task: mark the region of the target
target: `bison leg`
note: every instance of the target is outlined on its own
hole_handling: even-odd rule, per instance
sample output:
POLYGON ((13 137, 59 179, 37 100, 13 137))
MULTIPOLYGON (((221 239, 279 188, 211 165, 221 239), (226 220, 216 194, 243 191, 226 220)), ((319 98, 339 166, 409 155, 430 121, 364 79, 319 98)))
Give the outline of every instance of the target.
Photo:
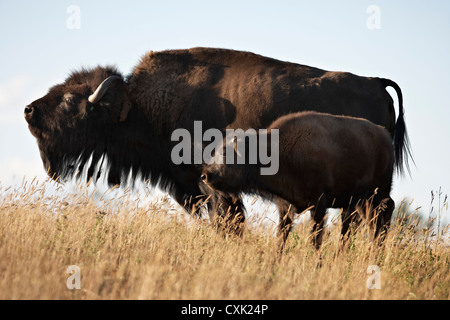
POLYGON ((215 192, 209 195, 208 206, 209 219, 218 230, 242 236, 245 228, 245 208, 240 198, 220 192, 215 192))
POLYGON ((193 216, 199 218, 201 217, 201 210, 204 206, 206 204, 208 208, 208 214, 212 223, 218 230, 233 233, 241 236, 245 227, 245 208, 242 202, 239 198, 218 191, 206 190, 202 188, 192 188, 189 192, 180 187, 173 190, 172 195, 179 204, 184 207, 187 212, 193 216), (198 193, 192 196, 192 191, 196 191, 198 193))
POLYGON ((278 230, 277 234, 280 239, 279 251, 280 255, 283 251, 285 243, 290 232, 292 228, 293 216, 296 211, 294 207, 288 202, 280 198, 275 198, 275 202, 277 206, 279 213, 279 219, 278 230))
POLYGON ((379 241, 380 244, 382 244, 385 238, 388 229, 390 225, 391 218, 395 207, 395 203, 392 198, 384 198, 376 208, 374 209, 377 214, 375 218, 375 223, 374 221, 375 227, 374 238, 379 241))
POLYGON ((191 215, 194 217, 199 218, 201 217, 201 209, 204 205, 208 197, 202 194, 200 190, 193 189, 196 194, 192 194, 192 191, 187 191, 181 188, 177 188, 172 191, 172 195, 177 202, 179 204, 191 215))
POLYGON ((348 240, 350 235, 350 231, 349 230, 351 226, 355 230, 359 225, 361 221, 358 215, 356 206, 354 204, 350 204, 347 208, 343 210, 341 217, 342 223, 341 232, 341 236, 342 246, 345 246, 348 240))
POLYGON ((325 195, 322 195, 314 209, 312 209, 311 213, 313 221, 312 234, 312 242, 316 249, 319 249, 321 245, 324 229, 324 218, 326 214, 327 206, 327 201, 325 195))

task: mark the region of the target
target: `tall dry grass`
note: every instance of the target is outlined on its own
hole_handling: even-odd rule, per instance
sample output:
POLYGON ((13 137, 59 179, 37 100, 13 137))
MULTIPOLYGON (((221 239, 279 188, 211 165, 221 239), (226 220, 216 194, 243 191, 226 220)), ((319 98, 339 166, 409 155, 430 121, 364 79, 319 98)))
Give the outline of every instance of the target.
POLYGON ((95 195, 86 189, 65 198, 47 195, 47 183, 25 182, 15 190, 1 186, 0 225, 0 299, 448 299, 450 294, 449 247, 445 241, 399 214, 392 226, 383 248, 372 245, 362 231, 351 236, 348 248, 339 250, 339 221, 332 222, 320 250, 316 251, 310 243, 308 222, 301 223, 288 239, 283 255, 279 258, 277 254, 278 243, 276 238, 259 224, 253 224, 242 238, 226 237, 218 234, 204 221, 194 221, 173 209, 164 198, 142 206, 126 194, 112 201, 92 201, 95 195), (66 283, 69 276, 66 272, 69 265, 77 265, 81 271, 81 289, 68 289, 66 283), (381 289, 368 289, 367 283, 370 276, 366 271, 370 265, 379 266, 381 289))

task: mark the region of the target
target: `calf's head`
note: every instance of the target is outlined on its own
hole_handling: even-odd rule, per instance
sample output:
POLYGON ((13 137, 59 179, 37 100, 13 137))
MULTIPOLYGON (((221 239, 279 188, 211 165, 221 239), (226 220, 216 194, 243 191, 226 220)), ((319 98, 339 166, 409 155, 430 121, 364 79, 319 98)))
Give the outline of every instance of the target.
POLYGON ((205 167, 201 175, 201 180, 207 185, 211 188, 214 189, 226 192, 235 193, 240 186, 242 177, 233 165, 220 164, 222 165, 214 164, 216 165, 209 165, 205 167))
POLYGON ((250 140, 245 137, 232 137, 231 140, 228 136, 219 147, 208 165, 204 167, 200 178, 210 188, 232 194, 237 194, 244 190, 248 183, 249 177, 253 176, 257 174, 257 165, 256 161, 250 161, 253 155, 249 154, 253 151, 250 145, 250 140))

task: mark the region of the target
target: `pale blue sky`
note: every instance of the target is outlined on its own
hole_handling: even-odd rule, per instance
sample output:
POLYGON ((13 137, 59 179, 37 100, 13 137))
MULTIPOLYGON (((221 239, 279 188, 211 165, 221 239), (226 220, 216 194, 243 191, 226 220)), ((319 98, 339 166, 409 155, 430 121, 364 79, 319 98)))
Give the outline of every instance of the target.
POLYGON ((405 196, 415 199, 415 206, 422 206, 427 214, 429 207, 431 190, 437 190, 441 185, 444 193, 450 193, 449 139, 450 135, 450 2, 433 0, 429 1, 261 1, 102 1, 0 1, 0 180, 4 186, 24 177, 44 176, 37 146, 23 119, 23 110, 25 105, 45 94, 49 87, 63 80, 69 72, 82 66, 94 66, 98 64, 114 64, 127 75, 146 51, 204 46, 229 48, 250 51, 275 58, 337 71, 346 71, 361 75, 389 78, 397 82, 403 91, 407 124, 417 167, 412 167, 412 178, 395 178, 393 193, 394 199, 398 202, 405 196), (80 29, 68 30, 66 23, 70 15, 66 11, 70 5, 77 5, 81 11, 80 29), (381 29, 371 30, 365 25, 370 16, 366 10, 371 4, 380 8, 381 29))

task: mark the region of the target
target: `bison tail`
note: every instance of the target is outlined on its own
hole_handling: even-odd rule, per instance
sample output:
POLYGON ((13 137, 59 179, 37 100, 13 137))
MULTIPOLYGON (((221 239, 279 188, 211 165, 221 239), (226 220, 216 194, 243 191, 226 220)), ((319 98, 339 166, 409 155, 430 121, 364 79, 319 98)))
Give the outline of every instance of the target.
POLYGON ((405 167, 410 175, 409 159, 414 163, 413 156, 412 158, 410 143, 408 135, 404 118, 403 99, 402 93, 400 88, 394 81, 387 79, 381 79, 382 82, 385 88, 389 86, 395 89, 398 97, 399 105, 399 113, 395 125, 393 142, 394 144, 394 163, 396 170, 399 175, 403 175, 405 167))

